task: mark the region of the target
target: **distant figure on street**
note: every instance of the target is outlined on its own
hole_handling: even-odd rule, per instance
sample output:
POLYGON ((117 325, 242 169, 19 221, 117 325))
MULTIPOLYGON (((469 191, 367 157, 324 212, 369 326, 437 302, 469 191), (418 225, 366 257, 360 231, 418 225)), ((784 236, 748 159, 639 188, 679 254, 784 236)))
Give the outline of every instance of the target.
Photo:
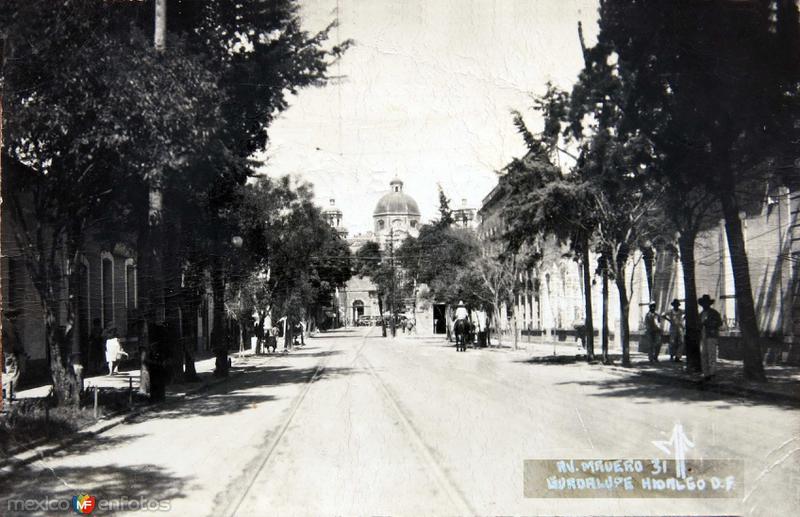
POLYGON ((298 320, 293 326, 293 335, 294 343, 302 347, 305 345, 304 340, 305 326, 302 320, 298 320))
POLYGON ((268 352, 270 347, 272 348, 272 353, 275 353, 277 348, 277 341, 280 333, 280 329, 276 326, 271 328, 268 333, 267 342, 267 346, 268 352))
POLYGON ((121 344, 117 335, 117 329, 113 327, 107 331, 108 338, 105 343, 105 356, 109 371, 108 375, 114 375, 118 366, 119 361, 124 357, 129 356, 122 348, 121 344))
POLYGON ((680 309, 680 300, 674 299, 671 303, 672 309, 662 316, 670 323, 669 334, 669 352, 671 361, 680 362, 684 347, 684 319, 685 315, 683 310, 680 309))
POLYGON ((703 375, 706 380, 713 378, 716 374, 717 353, 718 349, 719 330, 722 325, 722 319, 720 313, 711 307, 716 300, 710 298, 708 294, 704 294, 697 302, 704 309, 700 314, 701 336, 701 362, 703 375))
POLYGON ((576 333, 576 341, 579 340, 580 342, 580 348, 585 350, 586 346, 586 324, 584 319, 578 319, 573 323, 573 327, 576 333))
POLYGON ((477 323, 476 330, 477 328, 477 339, 479 347, 487 347, 487 315, 484 304, 481 304, 478 310, 475 311, 477 323))
POLYGON ((260 315, 256 315, 253 319, 254 338, 256 338, 255 355, 261 354, 264 346, 265 331, 264 326, 264 322, 260 315))
POLYGON ((658 362, 658 357, 660 353, 661 343, 661 334, 660 318, 656 311, 656 303, 652 302, 649 305, 649 311, 645 316, 645 332, 649 342, 649 362, 654 363, 658 362))
POLYGON ((463 301, 459 301, 459 303, 456 309, 454 316, 454 321, 463 320, 468 320, 469 316, 469 313, 463 301))

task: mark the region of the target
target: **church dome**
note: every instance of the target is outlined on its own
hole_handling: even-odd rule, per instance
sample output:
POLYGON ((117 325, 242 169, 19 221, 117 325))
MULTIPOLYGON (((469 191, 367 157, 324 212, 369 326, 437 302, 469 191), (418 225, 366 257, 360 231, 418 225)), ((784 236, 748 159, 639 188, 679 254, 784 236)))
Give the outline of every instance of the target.
POLYGON ((415 200, 411 197, 403 192, 403 182, 396 178, 390 183, 391 191, 380 198, 376 205, 373 216, 392 215, 399 215, 397 214, 407 215, 420 216, 420 210, 415 200))

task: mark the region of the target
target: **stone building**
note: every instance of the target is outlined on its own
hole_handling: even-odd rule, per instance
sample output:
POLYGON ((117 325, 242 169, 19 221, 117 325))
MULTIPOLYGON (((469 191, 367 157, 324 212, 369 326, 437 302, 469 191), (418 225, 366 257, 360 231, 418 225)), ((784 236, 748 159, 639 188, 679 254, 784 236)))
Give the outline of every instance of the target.
POLYGON ((381 197, 376 204, 373 212, 374 234, 377 241, 384 249, 392 239, 396 248, 408 235, 418 237, 421 216, 419 208, 415 200, 403 191, 403 183, 400 179, 396 178, 390 182, 390 191, 381 197))
MULTIPOLYGON (((396 177, 389 184, 390 189, 376 203, 373 212, 373 231, 349 236, 347 240, 354 255, 366 243, 372 241, 377 242, 385 253, 391 253, 392 249, 397 249, 408 236, 418 237, 421 221, 421 215, 417 202, 403 191, 403 182, 396 177)), ((380 316, 377 288, 368 277, 362 278, 355 276, 349 280, 344 289, 340 289, 337 294, 337 303, 340 319, 345 325, 351 326, 368 321, 375 322, 380 316)), ((342 225, 343 215, 332 202, 323 212, 328 222, 341 233, 345 231, 342 225)), ((384 311, 389 309, 385 306, 384 311)))
MULTIPOLYGON (((789 360, 800 355, 800 207, 800 185, 774 187, 757 209, 740 214, 743 222, 753 295, 764 348, 769 360, 789 360)), ((522 335, 537 336, 550 333, 562 341, 574 333, 573 323, 584 319, 583 284, 579 263, 565 256, 564 251, 552 239, 544 244, 543 259, 536 267, 520 275, 514 306, 502 308, 501 327, 508 327, 510 313, 515 314, 522 335)), ((715 308, 720 311, 725 322, 721 340, 721 357, 738 358, 738 319, 732 267, 727 245, 723 220, 699 235, 695 246, 697 295, 707 293, 716 300, 715 308)), ((629 324, 632 335, 632 347, 636 347, 650 300, 656 301, 658 313, 666 312, 673 298, 685 301, 682 272, 678 255, 673 246, 656 246, 650 267, 645 266, 646 257, 638 250, 633 253, 626 270, 630 299, 629 324)), ((493 242, 502 232, 503 223, 499 213, 506 194, 499 184, 484 199, 479 213, 479 234, 486 247, 496 246, 493 242)), ((612 346, 619 346, 620 307, 616 288, 612 281, 609 286, 609 322, 613 336, 612 346)), ((591 287, 595 330, 599 333, 602 302, 599 277, 593 277, 591 287)), ((592 255, 591 270, 597 270, 597 256, 592 255)))

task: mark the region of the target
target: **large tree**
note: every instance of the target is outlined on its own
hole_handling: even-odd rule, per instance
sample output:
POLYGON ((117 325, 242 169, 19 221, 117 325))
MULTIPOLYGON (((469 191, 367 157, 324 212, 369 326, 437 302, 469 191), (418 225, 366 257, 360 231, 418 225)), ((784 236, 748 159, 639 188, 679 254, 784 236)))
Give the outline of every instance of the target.
POLYGON ((69 342, 78 332, 76 315, 78 255, 90 229, 108 241, 123 238, 115 228, 123 227, 136 208, 137 196, 145 193, 141 187, 154 170, 174 167, 185 157, 200 153, 219 124, 216 109, 218 94, 212 74, 186 55, 182 47, 161 58, 154 56, 148 37, 134 26, 121 24, 103 2, 64 1, 55 6, 45 1, 21 2, 6 1, 0 10, 0 30, 4 38, 3 75, 5 114, 3 153, 29 166, 28 185, 13 191, 12 204, 23 222, 16 236, 31 278, 39 294, 45 316, 47 344, 56 396, 59 402, 77 401, 77 384, 60 350, 70 349, 69 342), (172 143, 168 152, 156 152, 167 140, 172 143), (58 307, 63 300, 67 309, 64 317, 58 307), (32 212, 28 218, 21 214, 27 205, 32 212))
POLYGON ((514 113, 514 121, 528 148, 526 157, 512 161, 506 168, 506 175, 500 180, 508 191, 508 202, 503 212, 503 218, 508 223, 504 235, 510 250, 517 252, 525 245, 537 247, 543 237, 554 236, 559 245, 567 246, 581 267, 584 290, 584 326, 586 338, 587 360, 594 360, 594 330, 591 285, 591 265, 592 237, 597 224, 595 197, 594 192, 579 174, 563 174, 556 161, 556 153, 560 152, 559 144, 568 112, 568 95, 548 85, 546 93, 535 102, 535 107, 544 117, 544 129, 536 135, 529 130, 520 113, 514 113))
MULTIPOLYGON (((665 170, 670 189, 680 196, 680 188, 700 187, 713 194, 719 202, 725 220, 727 240, 733 269, 738 321, 744 346, 744 370, 748 379, 764 379, 761 349, 741 217, 754 191, 763 191, 764 187, 754 189, 754 184, 768 182, 770 168, 757 165, 769 160, 780 161, 797 154, 798 85, 800 81, 800 29, 797 4, 790 0, 755 0, 743 2, 675 2, 666 7, 628 0, 607 0, 601 4, 599 42, 618 55, 620 72, 636 78, 628 94, 628 123, 644 132, 654 143, 656 152, 676 162, 678 156, 688 150, 705 165, 702 171, 673 168, 665 170)), ((687 244, 681 251, 690 251, 687 244)))

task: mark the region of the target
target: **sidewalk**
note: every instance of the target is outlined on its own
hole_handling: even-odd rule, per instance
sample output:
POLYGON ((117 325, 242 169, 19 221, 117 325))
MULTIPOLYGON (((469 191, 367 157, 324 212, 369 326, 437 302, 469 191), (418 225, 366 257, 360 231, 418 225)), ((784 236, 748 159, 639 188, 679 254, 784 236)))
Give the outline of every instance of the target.
MULTIPOLYGON (((95 387, 100 388, 126 389, 132 387, 134 391, 138 391, 140 380, 140 369, 118 372, 113 376, 102 374, 84 378, 84 388, 87 389, 95 387)), ((212 380, 215 366, 214 356, 195 360, 195 368, 201 381, 192 383, 185 383, 177 382, 167 386, 167 395, 181 395, 192 388, 206 384, 212 380)), ((50 383, 36 387, 14 392, 14 399, 38 398, 47 396, 51 389, 50 383)), ((231 352, 230 356, 234 361, 237 354, 231 352)))
MULTIPOLYGON (((100 434, 110 429, 166 404, 175 404, 186 398, 191 398, 210 388, 226 381, 249 368, 250 359, 256 357, 269 358, 269 355, 255 356, 252 350, 247 350, 240 355, 232 350, 229 354, 232 364, 228 377, 214 377, 215 357, 201 358, 194 363, 200 381, 193 382, 174 382, 166 387, 166 402, 151 404, 136 402, 127 409, 100 415, 92 424, 82 426, 74 432, 60 438, 39 438, 22 442, 0 455, 0 474, 13 465, 23 465, 50 455, 75 443, 100 434)), ((140 370, 130 370, 113 376, 103 375, 86 378, 84 384, 86 388, 96 387, 108 389, 127 390, 131 386, 135 393, 139 388, 140 370)), ((15 394, 15 399, 10 404, 45 396, 49 393, 50 386, 46 385, 24 390, 15 394)))
MULTIPOLYGON (((601 367, 610 371, 627 375, 634 374, 689 384, 698 389, 736 396, 747 396, 800 404, 800 367, 781 365, 764 365, 768 382, 762 383, 749 381, 744 378, 742 362, 737 361, 718 359, 717 366, 717 374, 713 380, 704 381, 701 375, 687 372, 685 356, 680 363, 671 362, 667 354, 662 353, 659 362, 654 364, 649 362, 647 354, 630 350, 631 367, 621 367, 621 350, 612 347, 609 354, 614 364, 601 367)), ((521 343, 532 356, 533 362, 576 362, 585 361, 585 350, 567 342, 560 343, 521 343)), ((596 357, 599 363, 599 343, 595 343, 596 357)))
MULTIPOLYGON (((800 405, 800 367, 781 365, 764 365, 768 381, 764 383, 748 381, 744 379, 742 362, 718 359, 718 373, 712 381, 703 381, 700 375, 687 372, 685 358, 679 363, 670 362, 668 354, 662 353, 659 363, 653 364, 649 363, 646 353, 630 350, 631 366, 625 367, 621 366, 621 350, 612 346, 610 353, 613 365, 600 365, 599 342, 595 342, 596 357, 598 361, 596 366, 610 372, 627 375, 641 375, 662 380, 687 384, 696 389, 706 390, 728 395, 751 397, 800 405)), ((526 357, 529 363, 581 364, 586 362, 586 351, 574 341, 543 342, 539 339, 518 339, 517 350, 513 350, 513 341, 504 336, 502 345, 498 347, 496 338, 492 341, 494 346, 477 350, 493 353, 511 353, 526 357)), ((407 336, 406 339, 424 340, 432 343, 437 341, 443 345, 447 344, 443 336, 407 336)))

